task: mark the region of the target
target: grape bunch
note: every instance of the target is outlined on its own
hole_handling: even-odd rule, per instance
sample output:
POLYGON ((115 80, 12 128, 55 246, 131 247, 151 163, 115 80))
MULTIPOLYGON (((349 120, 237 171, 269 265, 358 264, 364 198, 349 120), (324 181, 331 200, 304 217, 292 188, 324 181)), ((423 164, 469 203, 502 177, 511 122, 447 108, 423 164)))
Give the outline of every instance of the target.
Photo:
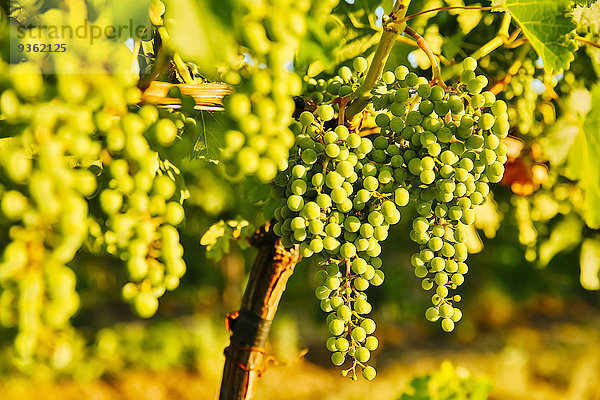
POLYGON ((392 136, 402 149, 398 163, 405 177, 404 188, 416 202, 417 217, 412 221, 411 239, 420 245, 420 251, 412 256, 411 261, 416 276, 421 279, 423 289, 429 290, 435 287, 435 293, 432 297, 433 306, 427 309, 426 318, 431 321, 441 320, 442 329, 452 331, 455 323, 461 319, 462 312, 453 305, 460 300, 460 295, 451 295, 451 291, 461 285, 468 270, 467 264, 466 227, 474 222, 474 206, 482 204, 489 192, 489 183, 498 183, 503 177, 507 148, 500 140, 507 136, 509 128, 506 104, 489 92, 481 92, 488 82, 484 76, 475 74, 477 63, 473 58, 463 60, 459 82, 446 90, 438 85, 432 85, 403 66, 384 74, 384 82, 393 87, 377 99, 378 105, 386 109, 374 119, 384 135, 392 136))
POLYGON ((294 143, 294 135, 289 128, 295 106, 292 96, 300 94, 302 86, 299 76, 285 68, 285 63, 294 56, 288 49, 294 48, 305 31, 304 21, 302 15, 308 11, 309 3, 301 3, 270 0, 261 5, 265 12, 257 13, 255 4, 244 5, 242 10, 237 10, 244 15, 236 19, 239 38, 240 52, 247 53, 248 59, 241 68, 237 66, 228 69, 223 75, 223 79, 228 83, 235 86, 235 93, 225 99, 224 124, 229 128, 225 134, 221 156, 224 161, 224 171, 227 176, 235 180, 248 175, 255 175, 260 181, 267 183, 273 180, 277 172, 287 167, 287 156, 294 143))
POLYGON ((166 148, 173 144, 185 125, 183 114, 157 110, 154 106, 144 105, 137 114, 130 113, 121 118, 108 117, 102 113, 97 115, 100 129, 98 133, 104 142, 106 150, 102 158, 102 169, 99 174, 100 192, 98 198, 100 211, 91 230, 93 247, 125 260, 130 282, 123 287, 123 298, 133 303, 136 312, 143 317, 153 316, 158 306, 158 298, 167 290, 175 289, 186 268, 182 258, 183 248, 179 242, 179 234, 176 228, 184 220, 184 211, 173 173, 166 168, 152 148, 152 142, 166 148))
POLYGON ((422 279, 422 286, 426 291, 436 287, 432 306, 426 312, 427 320, 441 320, 442 329, 450 332, 463 313, 454 306, 461 296, 449 293, 463 283, 467 267, 466 226, 474 222, 474 206, 482 204, 489 192, 489 183, 499 182, 503 174, 507 148, 499 140, 507 136, 509 127, 506 104, 489 92, 481 92, 487 84, 487 78, 475 75, 476 61, 470 58, 464 60, 460 80, 450 88, 429 82, 402 66, 383 74, 381 84, 367 109, 375 115, 374 120, 381 131, 372 138, 362 137, 340 123, 340 105, 335 96, 352 94, 367 68, 366 61, 359 57, 353 64, 355 71, 342 67, 337 78, 307 81, 307 89, 314 100, 332 103, 319 105, 313 113, 304 111, 292 126, 297 138, 289 159, 289 167, 276 176, 272 193, 275 224, 273 229, 286 247, 297 245, 302 257, 313 257, 323 268, 316 273, 316 296, 321 302, 321 308, 328 313, 327 323, 331 336, 326 343, 335 365, 343 365, 348 357, 353 364, 341 372, 355 379, 358 366, 366 379, 372 379, 376 372, 367 362, 379 343, 373 334, 376 324, 367 316, 372 308, 364 291, 371 285, 380 285, 383 280, 380 242, 387 238, 389 227, 400 221, 400 208, 415 200, 417 215, 412 222, 411 239, 420 245, 420 251, 411 257, 415 275, 422 279))
POLYGON ((372 309, 364 292, 370 285, 379 286, 383 281, 380 241, 387 239, 389 227, 398 223, 401 217, 398 206, 408 203, 408 194, 395 191, 395 170, 393 166, 400 154, 400 148, 383 135, 373 141, 350 132, 343 124, 331 129, 325 128, 335 117, 334 107, 322 104, 316 111, 317 117, 306 111, 301 114, 295 128, 299 133, 290 157, 290 167, 276 177, 271 196, 278 205, 274 213, 277 221, 273 229, 287 247, 297 244, 303 257, 313 257, 324 267, 316 273, 316 296, 321 302, 321 308, 328 313, 327 322, 331 336, 326 345, 331 352, 334 365, 343 365, 347 357, 353 361, 351 367, 343 372, 356 379, 356 368, 360 367, 365 378, 374 379, 375 369, 367 364, 371 352, 378 347, 378 339, 372 335, 375 329, 375 322, 366 316, 372 309))
MULTIPOLYGON (((77 273, 72 267, 79 251, 83 248, 96 255, 108 253, 125 261, 131 282, 124 285, 123 293, 141 316, 150 317, 156 310, 158 297, 167 289, 175 289, 185 269, 176 226, 182 222, 184 215, 173 174, 160 159, 156 151, 173 145, 189 123, 180 113, 161 113, 152 106, 137 107, 141 94, 133 79, 127 76, 58 74, 49 80, 35 63, 24 60, 5 74, 0 87, 0 117, 7 135, 0 140, 4 155, 0 160, 0 230, 3 235, 0 264, 0 325, 13 328, 16 358, 24 366, 33 366, 32 361, 50 359, 59 346, 67 346, 74 352, 79 339, 65 343, 65 338, 76 337, 77 333, 69 322, 81 306, 77 290, 77 273)), ((87 70, 86 55, 74 54, 70 63, 62 63, 57 59, 50 59, 56 71, 87 70)), ((0 60, 0 70, 8 71, 9 66, 0 60)))
POLYGON ((306 96, 318 104, 331 102, 338 97, 344 97, 350 95, 356 91, 356 90, 364 80, 368 67, 368 61, 363 57, 358 57, 353 60, 352 67, 344 66, 340 67, 337 74, 328 80, 322 79, 308 78, 306 83, 306 96))

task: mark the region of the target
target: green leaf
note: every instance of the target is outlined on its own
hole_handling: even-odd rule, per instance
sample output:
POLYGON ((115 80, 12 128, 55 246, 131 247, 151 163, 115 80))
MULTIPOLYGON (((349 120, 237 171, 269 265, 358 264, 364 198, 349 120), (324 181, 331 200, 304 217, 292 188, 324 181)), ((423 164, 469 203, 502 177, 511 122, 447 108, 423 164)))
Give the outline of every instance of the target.
POLYGON ((492 5, 496 11, 508 11, 515 22, 519 25, 531 44, 543 61, 545 69, 550 73, 557 72, 569 68, 570 63, 574 58, 573 53, 576 49, 571 36, 576 26, 574 22, 567 14, 571 7, 571 0, 492 0, 492 5))
POLYGON ((540 143, 545 156, 552 165, 558 165, 562 163, 566 160, 570 150, 578 135, 580 130, 580 128, 565 118, 561 118, 556 121, 556 123, 549 126, 548 129, 540 139, 540 143))
POLYGON ((592 91, 592 106, 585 119, 583 124, 582 135, 581 157, 583 160, 583 167, 581 181, 585 190, 585 210, 584 215, 587 225, 594 229, 600 229, 600 209, 598 206, 600 203, 600 103, 600 84, 596 84, 592 91))
POLYGON ((597 2, 597 0, 574 0, 575 4, 584 7, 588 7, 597 2))
POLYGON ((600 240, 588 238, 583 241, 580 256, 580 282, 583 288, 590 290, 600 290, 600 240))
POLYGON ((230 220, 226 221, 222 220, 212 225, 202 237, 200 241, 201 245, 206 246, 207 257, 216 260, 220 260, 224 254, 230 253, 230 241, 236 239, 241 248, 246 248, 246 243, 243 239, 250 237, 254 231, 254 227, 246 220, 238 216, 235 220, 230 220))
MULTIPOLYGON (((577 30, 588 39, 596 43, 600 41, 600 3, 596 2, 588 5, 590 6, 578 6, 573 9, 573 19, 577 25, 577 30)), ((600 76, 600 49, 590 45, 587 45, 583 47, 592 61, 592 64, 597 76, 600 76)))
POLYGON ((574 215, 568 215, 558 223, 554 228, 550 236, 550 238, 542 243, 539 248, 539 258, 540 264, 543 268, 550 262, 555 255, 561 252, 570 250, 580 243, 581 239, 581 231, 583 227, 583 224, 579 218, 574 215))
POLYGON ((600 33, 600 3, 596 3, 586 6, 582 5, 574 8, 573 13, 573 19, 576 23, 579 31, 586 33, 588 32, 596 34, 596 35, 600 33))
POLYGON ((184 59, 194 61, 203 73, 214 74, 215 65, 223 63, 228 64, 234 63, 238 57, 238 50, 233 31, 234 25, 225 23, 222 15, 222 9, 228 9, 230 17, 237 14, 237 10, 226 5, 230 2, 221 3, 220 13, 213 10, 220 10, 215 1, 210 2, 187 0, 167 0, 166 5, 165 26, 169 34, 169 42, 180 54, 184 59))

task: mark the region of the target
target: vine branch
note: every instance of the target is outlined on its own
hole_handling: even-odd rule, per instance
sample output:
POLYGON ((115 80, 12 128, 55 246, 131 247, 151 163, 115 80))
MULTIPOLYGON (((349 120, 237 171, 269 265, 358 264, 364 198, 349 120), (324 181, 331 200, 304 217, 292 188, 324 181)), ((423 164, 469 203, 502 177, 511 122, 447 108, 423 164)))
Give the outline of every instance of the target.
POLYGON ((392 11, 383 21, 383 30, 381 38, 368 71, 363 82, 355 92, 351 95, 349 104, 346 110, 346 119, 350 120, 365 108, 371 96, 370 92, 381 77, 385 65, 397 38, 404 30, 406 23, 404 19, 410 0, 398 0, 392 11))
POLYGON ((424 14, 429 13, 443 11, 448 11, 458 9, 467 10, 471 10, 490 11, 493 7, 468 6, 467 6, 451 6, 447 7, 440 7, 422 11, 405 17, 399 22, 404 22, 424 14))
POLYGON ((446 90, 447 88, 443 80, 439 63, 436 57, 425 38, 408 26, 406 26, 405 31, 408 35, 414 38, 419 48, 424 51, 430 61, 432 70, 432 81, 438 84, 446 90))

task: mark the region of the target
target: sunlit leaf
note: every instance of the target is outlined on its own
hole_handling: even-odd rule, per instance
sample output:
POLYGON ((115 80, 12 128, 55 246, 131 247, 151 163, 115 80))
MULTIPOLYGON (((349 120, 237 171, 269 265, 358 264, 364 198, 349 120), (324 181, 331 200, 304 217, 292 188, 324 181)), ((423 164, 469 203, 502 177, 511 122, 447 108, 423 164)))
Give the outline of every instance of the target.
POLYGON ((593 239, 585 239, 582 245, 580 256, 580 282, 583 287, 588 290, 600 290, 600 241, 593 239))
POLYGON ((580 219, 573 215, 567 216, 556 225, 552 231, 550 238, 542 243, 539 248, 539 260, 541 266, 545 266, 559 253, 574 248, 581 240, 581 232, 583 225, 580 219))
POLYGON ((568 0, 492 0, 492 5, 496 11, 506 11, 510 13, 513 19, 521 28, 531 44, 541 58, 547 71, 552 73, 569 68, 570 63, 574 58, 573 53, 576 48, 570 36, 576 25, 567 13, 572 3, 568 0))
POLYGON ((598 134, 600 131, 600 85, 596 85, 592 91, 591 109, 584 120, 583 127, 576 138, 569 153, 567 168, 567 176, 572 179, 578 179, 580 186, 585 190, 585 200, 584 217, 587 225, 594 229, 600 228, 600 209, 597 204, 600 204, 600 135, 598 134))

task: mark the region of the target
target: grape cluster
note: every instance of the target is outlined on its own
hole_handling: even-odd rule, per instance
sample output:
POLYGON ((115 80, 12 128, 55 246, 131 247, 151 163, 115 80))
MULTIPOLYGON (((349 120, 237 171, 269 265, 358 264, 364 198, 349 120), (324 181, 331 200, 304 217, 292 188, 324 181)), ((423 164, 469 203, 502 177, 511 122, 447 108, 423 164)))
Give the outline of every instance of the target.
POLYGON ((467 252, 465 226, 474 223, 474 206, 482 204, 489 192, 489 183, 498 183, 503 176, 507 147, 499 140, 507 136, 509 128, 506 104, 489 92, 481 92, 487 84, 487 78, 475 75, 476 61, 470 57, 463 61, 459 82, 447 90, 437 85, 433 86, 403 66, 383 75, 384 82, 393 87, 377 100, 387 111, 378 114, 375 120, 384 135, 393 136, 402 149, 397 163, 405 178, 404 185, 411 199, 416 199, 417 217, 412 221, 411 239, 420 245, 420 251, 412 256, 411 261, 416 276, 421 279, 423 289, 429 290, 435 287, 435 293, 432 297, 433 306, 427 309, 426 318, 431 321, 441 320, 442 329, 451 332, 463 313, 453 305, 461 299, 459 295, 452 296, 450 292, 462 284, 468 269, 466 264, 467 252))
MULTIPOLYGON (((60 73, 50 78, 44 76, 35 62, 25 60, 11 67, 0 60, 0 70, 4 73, 0 89, 0 115, 5 133, 0 141, 3 154, 0 158, 0 231, 3 235, 0 264, 0 325, 13 328, 16 357, 23 366, 32 366, 34 359, 45 360, 54 356, 60 347, 75 352, 77 332, 70 326, 70 320, 80 307, 80 300, 76 290, 77 276, 72 266, 79 250, 85 246, 93 254, 111 254, 125 261, 132 282, 125 285, 123 293, 141 316, 149 317, 156 311, 157 299, 167 289, 174 289, 185 270, 177 228, 184 216, 173 173, 160 159, 155 149, 166 148, 177 143, 178 137, 191 123, 179 113, 161 113, 152 106, 137 107, 141 94, 133 77, 106 74, 74 75, 71 71, 88 70, 91 64, 86 55, 75 52, 67 63, 48 55, 47 63, 60 73)), ((123 61, 123 53, 106 51, 107 64, 98 63, 97 53, 92 58, 95 69, 123 61)), ((125 54, 126 61, 130 63, 131 54, 125 54)))
POLYGON ((274 231, 287 247, 297 244, 303 257, 315 257, 324 268, 316 273, 316 296, 321 302, 321 308, 328 313, 327 322, 332 337, 327 341, 327 348, 332 351, 332 363, 342 365, 347 357, 352 358, 352 366, 343 372, 356 379, 356 368, 361 366, 363 376, 368 379, 374 379, 375 369, 367 364, 371 352, 377 348, 378 342, 374 336, 375 322, 364 316, 370 313, 372 308, 364 292, 370 285, 379 286, 383 281, 380 242, 387 238, 389 227, 399 222, 401 216, 397 206, 408 203, 408 192, 395 190, 396 165, 401 149, 388 138, 381 136, 372 141, 350 132, 345 126, 339 125, 332 129, 325 128, 325 124, 335 119, 335 110, 329 105, 323 105, 316 109, 317 118, 305 110, 299 118, 297 141, 290 156, 290 167, 276 177, 272 196, 279 205, 274 212, 276 220, 274 231))
MULTIPOLYGON (((368 63, 366 59, 362 57, 358 57, 353 60, 352 67, 344 66, 340 67, 337 74, 328 80, 322 79, 308 78, 306 84, 306 96, 318 104, 324 103, 328 103, 338 97, 344 97, 353 93, 364 80, 368 67, 368 63)), ((336 103, 335 107, 339 108, 336 103)))
POLYGON ((338 77, 307 82, 307 90, 316 102, 330 102, 317 107, 315 113, 303 112, 292 126, 297 138, 289 159, 289 167, 276 176, 272 193, 275 222, 274 230, 286 247, 297 245, 303 257, 314 257, 323 268, 316 273, 316 296, 321 302, 321 308, 328 313, 327 324, 331 335, 326 344, 332 355, 332 363, 342 366, 349 357, 353 365, 341 373, 356 379, 356 369, 360 367, 365 378, 372 379, 376 372, 367 362, 378 343, 373 334, 376 324, 368 317, 371 307, 364 292, 369 286, 381 284, 385 275, 381 272, 380 242, 387 238, 389 227, 400 220, 400 208, 415 200, 417 215, 412 222, 411 239, 420 245, 420 251, 411 257, 415 275, 421 279, 424 290, 435 288, 431 306, 426 312, 427 320, 441 320, 443 330, 450 331, 463 314, 454 305, 461 297, 449 293, 462 284, 467 270, 466 226, 474 222, 474 206, 482 204, 489 192, 489 183, 499 182, 503 176, 507 147, 499 140, 507 136, 509 127, 506 104, 489 92, 481 92, 487 84, 487 78, 475 75, 476 61, 470 58, 463 61, 460 80, 451 87, 442 87, 419 77, 403 66, 383 74, 381 84, 367 109, 376 114, 374 120, 381 132, 373 138, 362 137, 338 122, 340 105, 335 98, 353 93, 367 68, 366 60, 359 58, 353 63, 354 73, 347 67, 340 68, 338 77))
POLYGON ((101 212, 92 228, 93 246, 98 250, 102 248, 111 254, 125 260, 130 281, 123 287, 123 298, 132 302, 139 316, 148 317, 154 315, 158 306, 158 298, 167 290, 175 289, 186 268, 182 259, 183 251, 176 226, 182 223, 184 214, 173 171, 169 171, 150 147, 153 142, 166 148, 174 142, 185 125, 185 118, 182 113, 160 112, 153 106, 145 104, 137 114, 130 113, 121 118, 111 118, 101 113, 96 116, 101 128, 98 134, 103 137, 106 151, 103 158, 103 167, 99 176, 101 184, 98 199, 101 212))
POLYGON ((287 167, 287 156, 294 143, 294 135, 289 128, 295 106, 291 96, 299 94, 302 88, 300 78, 294 73, 286 70, 285 63, 294 56, 288 49, 294 48, 305 31, 304 21, 302 15, 308 11, 309 3, 301 3, 270 0, 261 5, 264 9, 264 13, 257 13, 254 5, 248 4, 243 17, 235 18, 239 23, 239 44, 251 59, 240 69, 231 68, 223 75, 223 79, 236 87, 236 92, 224 99, 226 124, 229 128, 225 134, 222 155, 226 175, 234 179, 253 174, 261 181, 265 183, 271 182, 277 173, 287 167))

